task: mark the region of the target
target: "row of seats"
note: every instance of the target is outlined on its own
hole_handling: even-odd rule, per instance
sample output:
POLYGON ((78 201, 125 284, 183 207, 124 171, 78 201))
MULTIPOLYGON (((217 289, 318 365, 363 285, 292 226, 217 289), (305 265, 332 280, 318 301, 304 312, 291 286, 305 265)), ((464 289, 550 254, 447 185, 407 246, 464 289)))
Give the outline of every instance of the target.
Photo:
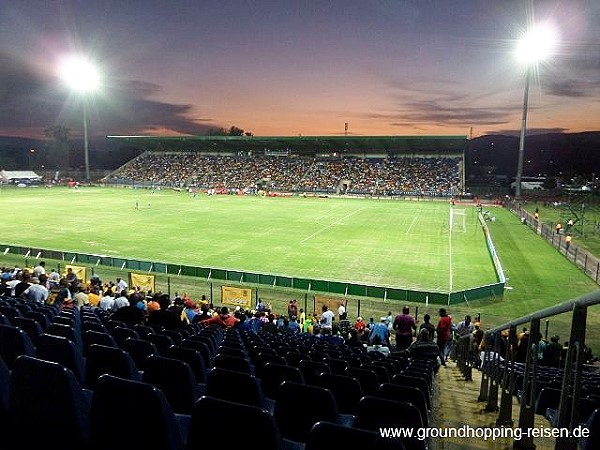
MULTIPOLYGON (((160 350, 154 345, 153 353, 135 359, 133 342, 146 342, 150 335, 162 335, 162 330, 134 329, 98 319, 106 331, 83 329, 82 311, 79 318, 72 317, 72 323, 59 324, 80 333, 84 366, 82 371, 72 370, 78 366, 64 356, 67 352, 43 353, 46 341, 74 344, 69 338, 42 333, 37 347, 30 353, 12 352, 11 365, 24 365, 20 370, 28 370, 32 367, 31 359, 48 363, 48 359, 59 359, 51 363, 61 367, 61 373, 68 372, 76 383, 71 392, 84 392, 79 397, 86 399, 92 412, 93 398, 106 391, 119 392, 105 387, 118 382, 148 385, 159 392, 174 415, 183 445, 190 441, 189 437, 194 430, 188 424, 204 398, 216 400, 256 408, 267 413, 282 436, 282 443, 307 445, 314 425, 322 421, 331 425, 375 432, 382 426, 425 426, 430 419, 433 369, 426 363, 399 358, 380 358, 317 343, 295 342, 285 337, 289 349, 276 347, 272 336, 209 327, 197 330, 195 334, 180 335, 179 345, 173 344, 160 350), (90 332, 109 336, 110 345, 87 341, 90 332), (413 376, 420 386, 406 386, 412 375, 428 374, 424 377, 413 376), (137 332, 137 337, 125 335, 124 329, 137 332), (381 417, 371 408, 386 414, 381 417), (300 409, 302 403, 309 407, 305 410, 300 409)), ((23 336, 23 330, 5 325, 1 333, 23 336)), ((11 374, 9 383, 14 399, 22 396, 12 382, 18 376, 11 374)), ((114 410, 112 416, 135 418, 135 414, 118 414, 128 409, 124 406, 114 410)), ((426 442, 414 441, 410 448, 426 448, 426 442)), ((98 440, 90 428, 87 441, 95 444, 98 440)), ((9 400, 7 410, 16 403, 9 400)), ((116 399, 105 403, 115 406, 116 399)), ((135 388, 130 386, 123 391, 129 392, 135 388)), ((29 386, 38 386, 34 379, 29 386)), ((57 404, 46 399, 46 403, 57 404)), ((385 439, 389 443, 397 440, 385 439)))

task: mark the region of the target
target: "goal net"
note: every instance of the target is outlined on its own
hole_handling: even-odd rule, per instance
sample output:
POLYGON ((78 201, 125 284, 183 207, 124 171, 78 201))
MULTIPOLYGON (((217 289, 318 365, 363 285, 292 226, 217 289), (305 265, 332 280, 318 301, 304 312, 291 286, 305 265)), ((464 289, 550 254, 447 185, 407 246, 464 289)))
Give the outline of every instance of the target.
POLYGON ((466 222, 467 212, 465 209, 461 209, 451 208, 450 211, 450 232, 466 232, 466 222))

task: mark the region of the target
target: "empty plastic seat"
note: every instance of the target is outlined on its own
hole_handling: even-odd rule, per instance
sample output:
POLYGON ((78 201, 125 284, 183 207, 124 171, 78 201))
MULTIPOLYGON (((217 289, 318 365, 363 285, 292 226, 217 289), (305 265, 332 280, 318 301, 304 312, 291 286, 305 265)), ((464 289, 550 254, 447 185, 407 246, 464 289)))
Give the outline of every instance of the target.
POLYGON ((165 357, 156 355, 152 355, 147 358, 143 373, 142 380, 159 388, 165 395, 174 412, 185 414, 191 414, 194 405, 203 392, 203 385, 197 383, 196 378, 191 368, 186 362, 179 359, 165 357))
POLYGON ((345 375, 347 375, 356 378, 360 382, 362 390, 365 395, 370 395, 376 392, 378 388, 381 383, 376 373, 372 370, 367 368, 350 366, 346 371, 345 375))
POLYGON ((71 370, 59 363, 44 360, 30 356, 22 355, 15 360, 10 379, 9 413, 11 420, 12 434, 16 448, 55 448, 77 450, 88 448, 90 428, 90 410, 91 406, 89 391, 84 390, 71 370))
POLYGON ((35 346, 28 334, 20 328, 10 325, 0 324, 0 355, 10 370, 12 367, 13 363, 18 356, 25 355, 35 356, 36 352, 35 346))
POLYGON ((159 355, 160 353, 156 345, 149 341, 136 338, 127 338, 121 343, 120 347, 129 353, 136 364, 138 370, 142 371, 144 370, 147 358, 152 355, 159 355))
POLYGON ((24 330, 29 336, 34 344, 35 345, 37 339, 44 331, 41 325, 34 319, 30 317, 16 317, 14 320, 14 325, 24 330))
POLYGON ((307 384, 319 385, 319 381, 318 378, 321 373, 331 373, 331 370, 327 363, 321 361, 307 360, 301 360, 299 364, 299 368, 303 374, 306 385, 307 384))
MULTIPOLYGON (((164 330, 160 333, 155 333, 146 335, 143 339, 152 342, 156 347, 159 353, 163 354, 167 351, 169 347, 176 344, 175 340, 170 336, 166 334, 162 334, 168 330, 164 330)), ((181 343, 181 340, 178 342, 181 343)))
POLYGON ((208 371, 205 386, 205 394, 214 397, 259 407, 272 411, 272 403, 265 396, 259 381, 253 374, 225 369, 217 367, 213 367, 208 371))
POLYGON ((86 364, 85 387, 89 389, 93 389, 96 382, 99 377, 104 374, 111 374, 123 378, 137 380, 141 380, 141 374, 130 354, 116 346, 106 346, 98 344, 93 344, 89 347, 86 359, 86 364))
POLYGON ((373 395, 378 397, 397 401, 410 403, 417 407, 418 409, 425 427, 429 425, 430 413, 425 396, 421 390, 416 387, 402 385, 391 383, 383 383, 373 395))
POLYGON ((228 433, 224 442, 224 436, 216 430, 206 431, 206 424, 214 422, 215 418, 243 418, 244 427, 249 430, 255 430, 261 434, 257 446, 262 450, 282 450, 282 439, 273 417, 266 409, 258 407, 207 396, 203 396, 195 403, 188 432, 186 450, 195 450, 203 448, 211 449, 224 448, 244 448, 248 446, 248 434, 241 432, 228 433))
POLYGON ((364 429, 379 432, 380 428, 384 427, 403 428, 409 428, 413 429, 414 437, 410 438, 400 438, 405 447, 409 449, 419 449, 423 450, 427 449, 428 445, 426 441, 419 440, 417 436, 417 429, 424 427, 421 415, 417 407, 409 403, 371 396, 364 396, 359 403, 356 418, 353 424, 354 428, 364 429))
POLYGON ((204 384, 206 380, 206 376, 208 368, 205 364, 204 360, 199 351, 190 348, 174 345, 167 350, 164 356, 181 360, 189 364, 195 376, 197 384, 198 383, 204 384))
POLYGON ((327 421, 350 426, 351 422, 347 421, 345 416, 340 415, 335 399, 330 391, 323 387, 284 381, 279 388, 275 400, 273 415, 283 438, 295 442, 306 443, 311 429, 316 422, 327 421), (299 401, 310 406, 298 414, 299 401))
POLYGON ((378 432, 344 426, 330 422, 320 421, 312 427, 305 445, 304 450, 319 450, 346 449, 366 449, 389 450, 404 450, 405 446, 397 439, 383 438, 378 432))
POLYGON ((332 393, 337 403, 339 412, 343 414, 356 414, 359 402, 363 395, 360 383, 356 378, 350 376, 328 373, 325 372, 320 374, 318 381, 319 386, 329 389, 332 393))
POLYGON ((264 395, 268 398, 275 399, 279 386, 285 381, 292 381, 297 383, 304 384, 304 377, 300 369, 296 367, 268 362, 264 366, 261 370, 260 382, 264 395))
POLYGON ((250 363, 247 359, 234 356, 230 356, 225 354, 217 354, 213 360, 213 366, 216 367, 243 372, 251 374, 254 372, 254 368, 252 367, 250 363))
POLYGON ((93 450, 146 448, 156 450, 184 450, 184 444, 190 417, 185 415, 176 415, 173 411, 162 391, 151 384, 140 381, 126 379, 105 374, 97 380, 93 393, 91 408, 91 427, 90 438, 93 450), (118 422, 114 423, 115 418, 124 418, 125 422, 120 427, 118 422), (126 422, 138 419, 142 421, 138 424, 134 425, 126 422), (108 425, 106 420, 112 420, 108 425))
POLYGON ((66 337, 43 333, 38 337, 36 347, 37 349, 36 356, 42 359, 59 363, 67 367, 72 370, 80 384, 84 385, 85 369, 85 360, 80 350, 76 347, 75 343, 66 337))

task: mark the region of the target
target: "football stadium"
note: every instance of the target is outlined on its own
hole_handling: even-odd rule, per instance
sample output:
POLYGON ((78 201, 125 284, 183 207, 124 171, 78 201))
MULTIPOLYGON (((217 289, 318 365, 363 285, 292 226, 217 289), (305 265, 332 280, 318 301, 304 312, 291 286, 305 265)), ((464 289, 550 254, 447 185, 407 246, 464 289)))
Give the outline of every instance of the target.
POLYGON ((139 437, 117 436, 98 428, 106 414, 152 415, 162 424, 144 437, 150 447, 189 449, 207 445, 200 427, 217 414, 239 414, 253 426, 266 427, 271 448, 318 448, 316 441, 363 442, 371 448, 497 448, 488 442, 492 435, 497 445, 518 442, 543 448, 573 448, 574 443, 594 443, 593 438, 572 435, 572 429, 593 429, 600 400, 595 352, 599 345, 598 284, 600 264, 593 254, 594 240, 572 203, 568 214, 546 199, 471 195, 465 183, 465 136, 290 137, 218 136, 178 137, 108 136, 118 148, 135 148, 138 155, 117 169, 91 180, 44 178, 38 183, 3 186, 0 193, 5 211, 24 211, 1 223, 3 278, 1 346, 7 380, 5 412, 16 428, 26 425, 19 417, 47 417, 50 410, 71 422, 75 430, 58 441, 75 449, 139 443, 139 437), (464 422, 449 412, 449 405, 458 403, 467 411, 464 422), (320 407, 296 414, 300 397, 320 407), (43 395, 27 386, 55 382, 43 395), (73 385, 94 394, 91 401, 73 390, 73 385), (415 436, 396 435, 400 429, 414 430, 415 436), (129 362, 115 363, 114 349, 129 362), (449 333, 445 344, 442 337, 445 317, 449 333), (433 327, 426 337, 420 331, 426 323, 433 327), (542 430, 534 437, 525 434, 526 429, 542 430), (45 297, 36 287, 47 286, 45 297))

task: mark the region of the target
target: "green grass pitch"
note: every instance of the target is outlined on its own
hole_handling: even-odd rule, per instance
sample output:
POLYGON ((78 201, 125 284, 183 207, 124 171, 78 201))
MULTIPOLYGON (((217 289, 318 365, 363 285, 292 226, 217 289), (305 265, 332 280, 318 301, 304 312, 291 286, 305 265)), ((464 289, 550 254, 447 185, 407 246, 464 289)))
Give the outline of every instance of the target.
POLYGON ((0 226, 4 243, 125 258, 299 277, 446 292, 496 282, 496 276, 473 206, 456 206, 453 229, 450 233, 450 206, 448 202, 300 197, 270 197, 221 195, 192 197, 188 193, 169 190, 151 192, 145 189, 84 187, 77 190, 64 188, 32 188, 2 191, 2 204, 9 210, 22 212, 0 226))

